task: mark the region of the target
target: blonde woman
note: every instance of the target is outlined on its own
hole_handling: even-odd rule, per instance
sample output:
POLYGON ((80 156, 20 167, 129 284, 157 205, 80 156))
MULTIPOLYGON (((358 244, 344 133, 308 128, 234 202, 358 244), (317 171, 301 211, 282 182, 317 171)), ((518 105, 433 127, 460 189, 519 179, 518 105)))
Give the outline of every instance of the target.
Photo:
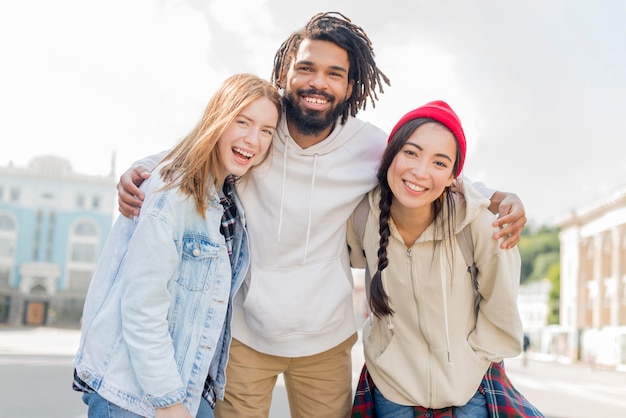
POLYGON ((224 371, 231 339, 232 299, 247 273, 250 260, 244 213, 234 188, 235 182, 243 180, 251 168, 265 160, 281 111, 281 99, 272 84, 253 75, 241 74, 228 78, 210 100, 198 125, 168 153, 142 187, 145 198, 141 214, 133 219, 120 216, 112 228, 90 285, 84 309, 81 341, 75 360, 74 388, 83 392, 83 400, 89 407, 89 417, 174 417, 211 416, 215 400, 223 398, 225 381, 224 371))

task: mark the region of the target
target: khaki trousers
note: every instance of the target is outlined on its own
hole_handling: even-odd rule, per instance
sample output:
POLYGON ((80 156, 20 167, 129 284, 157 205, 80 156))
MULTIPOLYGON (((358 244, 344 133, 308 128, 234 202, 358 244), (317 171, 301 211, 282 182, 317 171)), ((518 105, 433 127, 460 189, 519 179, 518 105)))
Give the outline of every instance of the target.
POLYGON ((216 402, 215 418, 268 418, 273 389, 279 374, 283 373, 288 396, 291 418, 342 418, 350 416, 352 401, 352 371, 351 350, 358 337, 356 333, 341 344, 322 353, 310 356, 293 358, 273 356, 258 352, 236 340, 232 341, 226 373, 227 379, 225 400, 216 402))

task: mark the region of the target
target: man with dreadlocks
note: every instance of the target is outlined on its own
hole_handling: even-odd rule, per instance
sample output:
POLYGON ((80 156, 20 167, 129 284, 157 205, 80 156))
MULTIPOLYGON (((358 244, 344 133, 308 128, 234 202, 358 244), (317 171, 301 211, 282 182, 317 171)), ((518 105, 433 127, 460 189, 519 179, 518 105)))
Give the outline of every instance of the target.
MULTIPOLYGON (((340 13, 319 13, 283 43, 275 55, 272 81, 283 90, 285 112, 274 135, 274 145, 268 163, 254 170, 248 182, 237 187, 246 211, 252 257, 250 274, 234 301, 232 346, 227 368, 227 386, 224 402, 217 402, 216 417, 268 417, 273 388, 280 373, 284 375, 292 417, 347 417, 350 413, 352 397, 351 350, 357 338, 352 299, 352 282, 346 240, 346 222, 361 199, 376 183, 376 170, 385 147, 387 135, 380 129, 355 117, 369 102, 374 105, 388 79, 376 65, 371 42, 363 30, 340 13)), ((127 216, 138 215, 142 194, 135 185, 148 175, 146 169, 154 166, 158 155, 137 162, 122 176, 118 185, 121 213, 127 216)), ((491 204, 506 216, 500 218, 501 224, 509 224, 501 232, 507 246, 515 246, 525 222, 523 205, 516 195, 496 192, 491 204)))

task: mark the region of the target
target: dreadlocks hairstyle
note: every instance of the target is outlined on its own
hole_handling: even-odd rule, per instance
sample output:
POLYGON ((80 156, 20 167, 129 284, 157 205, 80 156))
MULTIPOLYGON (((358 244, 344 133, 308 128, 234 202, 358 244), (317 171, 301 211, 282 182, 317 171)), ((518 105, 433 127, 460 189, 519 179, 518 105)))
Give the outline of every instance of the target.
MULTIPOLYGON (((280 116, 282 108, 282 102, 277 90, 271 83, 252 74, 236 74, 226 79, 211 98, 206 107, 200 120, 193 130, 184 138, 164 157, 163 161, 168 161, 159 172, 165 181, 164 190, 179 187, 181 192, 194 200, 196 204, 196 210, 203 218, 208 204, 207 200, 210 196, 211 186, 217 187, 225 181, 224 176, 221 172, 222 162, 220 158, 217 143, 219 139, 244 108, 259 98, 268 98, 275 106, 280 116)), ((268 150, 261 161, 265 161, 270 152, 268 150)), ((244 177, 249 175, 249 170, 244 177)))
POLYGON ((377 90, 384 94, 383 83, 390 85, 388 77, 376 66, 372 44, 370 40, 362 28, 352 23, 350 19, 338 12, 328 12, 314 15, 304 27, 291 35, 280 47, 275 56, 271 82, 280 88, 285 77, 302 41, 308 39, 332 42, 347 51, 350 66, 348 75, 348 79, 354 82, 352 94, 346 101, 346 107, 342 115, 342 124, 346 121, 349 115, 356 116, 359 110, 365 110, 369 98, 373 108, 378 99, 377 90))
MULTIPOLYGON (((388 266, 387 249, 389 242, 390 232, 389 225, 390 211, 393 195, 387 179, 387 172, 395 157, 400 151, 411 135, 424 123, 441 123, 432 119, 426 118, 417 118, 409 121, 399 128, 390 140, 382 158, 377 174, 377 178, 381 193, 379 205, 380 210, 379 225, 379 248, 377 253, 378 259, 377 269, 370 283, 370 298, 369 303, 373 314, 380 318, 389 315, 393 315, 394 311, 390 306, 390 299, 384 289, 382 281, 382 271, 388 266)), ((454 217, 455 211, 455 201, 450 187, 446 187, 441 197, 431 203, 433 209, 435 230, 441 228, 444 232, 444 241, 449 243, 454 234, 453 230, 455 223, 454 217), (444 207, 446 207, 445 213, 450 216, 441 216, 444 211, 444 207)), ((456 174, 461 156, 461 152, 457 146, 456 160, 452 172, 456 174)), ((450 246, 445 246, 447 252, 450 246)), ((433 246, 433 254, 435 249, 433 246)))

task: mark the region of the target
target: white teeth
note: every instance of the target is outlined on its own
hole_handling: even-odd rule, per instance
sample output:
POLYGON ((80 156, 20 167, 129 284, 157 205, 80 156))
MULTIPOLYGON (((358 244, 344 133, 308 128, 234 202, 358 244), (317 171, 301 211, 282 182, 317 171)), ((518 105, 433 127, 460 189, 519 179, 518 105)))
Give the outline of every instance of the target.
POLYGON ((327 103, 327 100, 315 98, 307 97, 305 99, 308 103, 315 104, 323 104, 327 103))
POLYGON ((408 188, 414 191, 416 191, 420 192, 426 190, 426 188, 422 187, 419 186, 412 183, 410 183, 406 181, 404 181, 408 188))
POLYGON ((248 158, 252 158, 254 155, 255 154, 246 152, 239 148, 233 148, 234 151, 248 158))

